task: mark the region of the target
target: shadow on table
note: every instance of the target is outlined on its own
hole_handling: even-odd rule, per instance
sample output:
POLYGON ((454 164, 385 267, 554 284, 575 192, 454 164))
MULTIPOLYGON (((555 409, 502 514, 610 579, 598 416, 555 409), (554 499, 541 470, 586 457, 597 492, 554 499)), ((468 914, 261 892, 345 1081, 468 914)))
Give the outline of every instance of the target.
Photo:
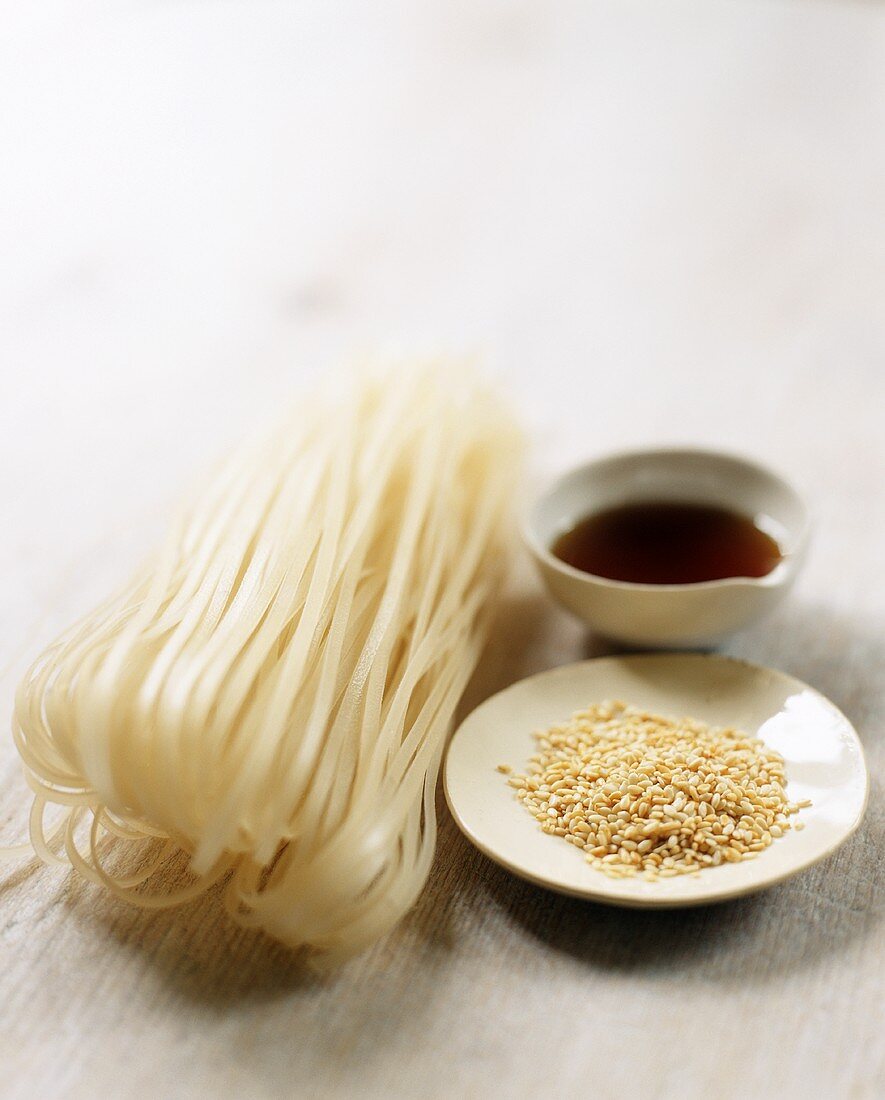
POLYGON ((490 903, 515 925, 545 945, 597 969, 634 972, 648 978, 677 978, 681 982, 718 982, 729 984, 765 981, 769 976, 812 966, 868 935, 883 916, 883 890, 868 874, 871 864, 861 856, 865 848, 874 857, 885 837, 880 820, 827 861, 788 882, 757 895, 720 904, 689 909, 651 911, 616 908, 564 897, 517 880, 482 856, 465 851, 462 856, 473 863, 471 883, 465 888, 479 908, 490 903))
POLYGON ((532 587, 505 597, 497 610, 489 639, 477 668, 466 689, 455 714, 454 729, 474 709, 488 698, 519 680, 545 670, 553 665, 577 659, 575 652, 581 645, 584 633, 579 623, 555 609, 539 588, 532 587))
MULTIPOLYGON (((174 908, 145 911, 115 898, 71 873, 60 885, 57 896, 79 919, 99 926, 137 959, 138 969, 150 968, 170 990, 191 1000, 221 1007, 234 1002, 272 999, 295 990, 319 985, 322 980, 305 965, 303 959, 264 933, 238 925, 224 910, 222 885, 214 887, 196 900, 174 908)), ((166 879, 164 887, 171 890, 188 879, 184 856, 166 879)))

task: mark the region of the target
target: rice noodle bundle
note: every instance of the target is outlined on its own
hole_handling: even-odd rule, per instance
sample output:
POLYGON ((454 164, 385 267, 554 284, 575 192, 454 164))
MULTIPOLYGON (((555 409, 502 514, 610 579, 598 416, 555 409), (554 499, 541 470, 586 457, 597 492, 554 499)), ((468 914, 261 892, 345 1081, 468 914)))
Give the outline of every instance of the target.
POLYGON ((509 546, 509 503, 518 442, 513 424, 495 399, 470 373, 446 364, 367 376, 345 390, 319 392, 268 436, 239 450, 173 528, 157 556, 129 587, 54 643, 29 670, 17 694, 13 733, 32 789, 31 842, 44 860, 67 859, 84 876, 141 905, 160 906, 186 901, 229 873, 226 902, 239 921, 260 926, 287 944, 337 955, 356 951, 389 930, 412 905, 428 875, 435 842, 434 793, 440 757, 455 705, 476 663, 509 546), (152 863, 128 874, 108 871, 106 852, 145 837, 166 839, 152 863), (197 880, 174 893, 151 892, 149 878, 182 849, 197 880), (58 828, 46 836, 43 810, 53 802, 66 808, 58 828))

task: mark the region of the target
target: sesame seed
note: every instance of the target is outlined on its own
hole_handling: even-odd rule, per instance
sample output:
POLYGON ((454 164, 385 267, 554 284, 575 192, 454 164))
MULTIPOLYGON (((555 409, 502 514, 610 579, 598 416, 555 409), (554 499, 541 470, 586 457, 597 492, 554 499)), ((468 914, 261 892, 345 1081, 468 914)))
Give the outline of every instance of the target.
POLYGON ((616 879, 641 873, 648 881, 754 858, 791 828, 788 818, 811 804, 809 800, 788 802, 785 792, 787 782, 783 758, 759 740, 734 729, 710 727, 692 718, 668 719, 619 702, 604 702, 577 713, 571 720, 534 733, 538 751, 529 758, 529 775, 512 775, 510 765, 498 765, 518 799, 539 822, 541 829, 582 849, 589 864, 616 879))

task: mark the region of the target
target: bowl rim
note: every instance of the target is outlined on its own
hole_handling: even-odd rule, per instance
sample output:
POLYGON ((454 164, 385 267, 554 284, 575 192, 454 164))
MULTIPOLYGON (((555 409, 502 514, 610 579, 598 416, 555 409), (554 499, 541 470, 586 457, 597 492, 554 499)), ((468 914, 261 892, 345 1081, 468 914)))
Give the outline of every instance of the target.
POLYGON ((745 587, 762 588, 776 588, 785 583, 793 576, 807 549, 812 526, 812 518, 807 500, 792 482, 763 462, 736 451, 700 446, 674 444, 609 451, 568 467, 553 477, 522 511, 520 528, 523 540, 534 556, 548 567, 568 578, 594 587, 641 592, 697 592, 745 587), (534 518, 538 505, 554 494, 568 478, 606 463, 636 458, 651 460, 670 458, 681 455, 697 458, 707 457, 724 460, 753 471, 778 484, 794 499, 800 509, 801 519, 795 533, 795 544, 769 573, 759 577, 737 576, 697 582, 663 584, 617 580, 578 569, 555 556, 536 532, 534 518))

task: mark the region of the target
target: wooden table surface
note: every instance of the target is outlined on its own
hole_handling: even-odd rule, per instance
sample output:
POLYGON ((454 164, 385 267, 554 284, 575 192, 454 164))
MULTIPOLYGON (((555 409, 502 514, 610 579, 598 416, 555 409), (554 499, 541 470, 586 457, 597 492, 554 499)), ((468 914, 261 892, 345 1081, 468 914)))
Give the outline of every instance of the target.
MULTIPOLYGON (((8 712, 16 679, 41 643, 123 577, 160 528, 169 501, 199 467, 302 382, 346 354, 388 346, 480 351, 497 371, 533 433, 532 477, 606 448, 671 441, 726 445, 775 463, 807 490, 817 518, 814 552, 795 592, 774 618, 733 638, 724 651, 786 670, 828 694, 858 726, 872 773, 871 803, 862 830, 826 862, 760 896, 689 912, 632 913, 561 898, 514 880, 468 846, 443 810, 436 865, 419 905, 391 938, 327 978, 307 974, 278 944, 232 925, 213 894, 176 911, 148 915, 112 901, 59 869, 10 867, 0 883, 0 1094, 11 1097, 552 1097, 882 1097, 885 648, 885 7, 879 3, 692 0, 592 2, 167 3, 48 0, 7 10, 0 45, 0 383, 0 706, 8 712)), ((606 649, 548 603, 523 567, 463 709, 524 674, 606 649)), ((20 832, 27 800, 11 747, 3 749, 3 836, 20 832)))

